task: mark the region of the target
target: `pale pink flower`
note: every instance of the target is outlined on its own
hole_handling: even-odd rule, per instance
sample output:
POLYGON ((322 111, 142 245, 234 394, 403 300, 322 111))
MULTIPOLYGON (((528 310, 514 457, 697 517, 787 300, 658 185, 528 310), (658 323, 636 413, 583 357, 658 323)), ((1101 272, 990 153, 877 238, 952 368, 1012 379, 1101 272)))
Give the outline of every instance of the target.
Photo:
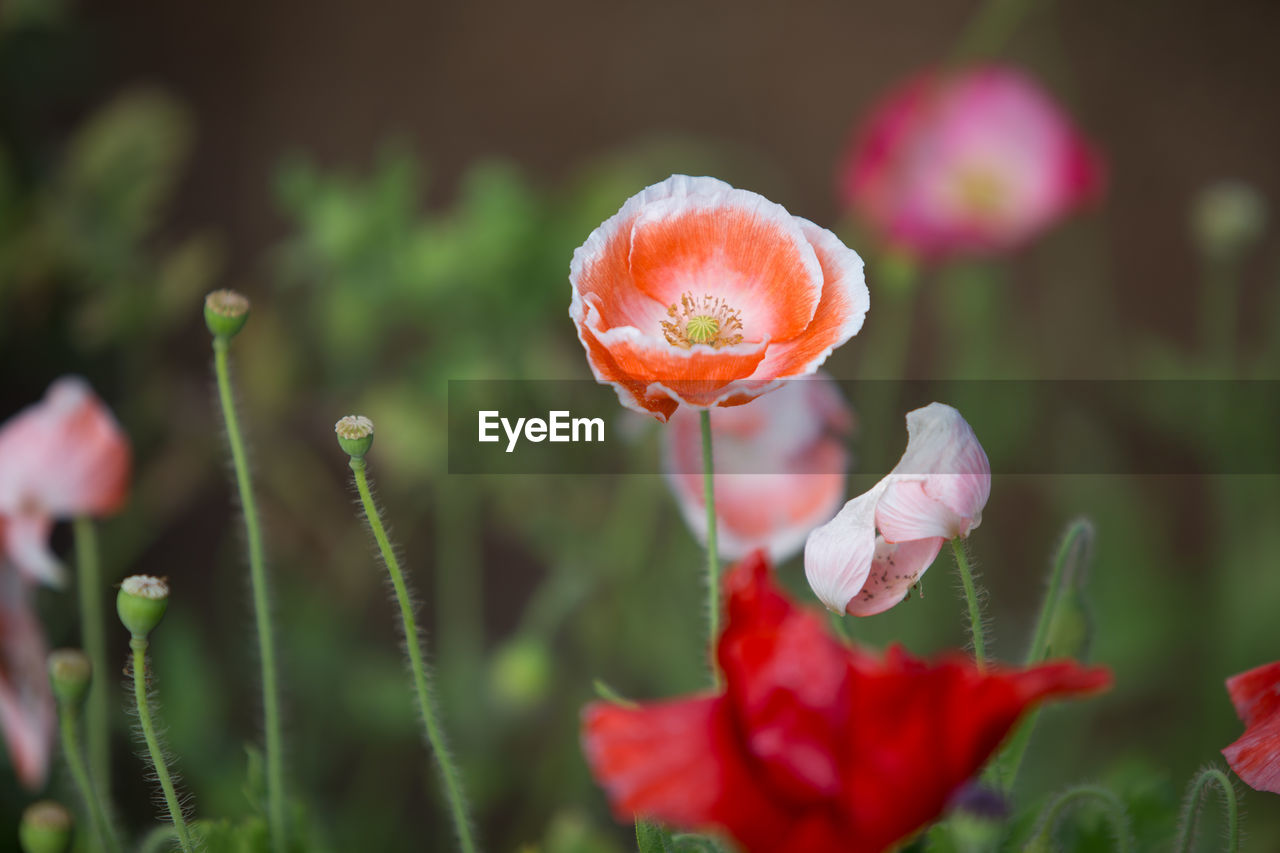
MULTIPOLYGON (((849 460, 845 439, 853 425, 853 414, 841 396, 838 385, 823 373, 811 379, 787 381, 781 388, 747 405, 716 411, 712 418, 715 469, 714 484, 719 554, 735 560, 761 547, 776 561, 782 561, 799 551, 810 531, 831 518, 844 500, 849 460)), ((707 534, 699 412, 682 406, 670 419, 663 435, 663 457, 669 485, 694 536, 705 544, 707 534)))
POLYGON ((896 467, 872 489, 847 503, 832 521, 811 533, 805 547, 805 573, 817 597, 831 610, 865 616, 883 612, 902 600, 936 557, 945 541, 966 536, 979 525, 990 490, 990 466, 985 453, 968 423, 954 408, 936 402, 907 414, 908 447, 896 467))
POLYGON ((53 520, 112 514, 121 507, 128 493, 131 455, 129 444, 114 417, 83 380, 66 376, 52 384, 43 399, 12 417, 0 427, 0 541, 3 554, 29 579, 59 586, 64 580, 64 570, 47 545, 53 520))
POLYGON ((1058 104, 1028 75, 1011 67, 983 66, 964 70, 923 72, 888 93, 861 126, 842 166, 841 191, 845 203, 890 246, 929 258, 1007 251, 1021 245, 1069 213, 1100 195, 1104 181, 1101 159, 1058 104))
MULTIPOLYGON (((10 761, 20 782, 31 790, 40 790, 46 780, 52 743, 55 717, 54 702, 46 670, 47 649, 41 628, 34 612, 29 585, 0 560, 0 728, 3 732, 10 761)), ((6 525, 0 517, 0 530, 6 525)))
POLYGON ((870 302, 861 259, 830 232, 757 195, 712 178, 676 175, 633 196, 575 251, 570 268, 571 314, 596 380, 613 385, 623 405, 666 421, 681 404, 703 408, 739 405, 776 387, 783 379, 813 374, 831 352, 859 331, 870 302))

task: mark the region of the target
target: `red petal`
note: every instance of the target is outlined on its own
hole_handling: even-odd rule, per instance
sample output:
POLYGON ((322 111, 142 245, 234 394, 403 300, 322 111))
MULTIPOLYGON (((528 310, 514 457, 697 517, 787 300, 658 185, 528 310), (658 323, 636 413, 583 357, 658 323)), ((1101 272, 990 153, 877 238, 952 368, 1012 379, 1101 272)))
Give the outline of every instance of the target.
POLYGON ((1226 683, 1228 692, 1239 716, 1246 725, 1246 731, 1240 738, 1222 751, 1232 768, 1240 778, 1256 790, 1280 793, 1280 660, 1232 677, 1226 683))
POLYGON ((852 738, 847 760, 845 800, 854 832, 878 849, 899 841, 941 815, 953 793, 978 772, 1022 714, 1043 699, 1099 690, 1111 683, 1107 670, 1083 668, 1073 663, 1051 664, 1024 671, 980 670, 967 658, 955 657, 931 664, 915 659, 897 648, 890 650, 883 662, 853 667, 852 712, 847 724, 852 738))
POLYGON ((606 790, 618 818, 624 820, 645 817, 686 829, 725 828, 750 851, 783 850, 782 844, 791 826, 791 818, 780 806, 770 800, 752 772, 738 742, 727 704, 722 697, 709 697, 650 705, 635 709, 597 702, 584 709, 583 748, 593 774, 606 790))

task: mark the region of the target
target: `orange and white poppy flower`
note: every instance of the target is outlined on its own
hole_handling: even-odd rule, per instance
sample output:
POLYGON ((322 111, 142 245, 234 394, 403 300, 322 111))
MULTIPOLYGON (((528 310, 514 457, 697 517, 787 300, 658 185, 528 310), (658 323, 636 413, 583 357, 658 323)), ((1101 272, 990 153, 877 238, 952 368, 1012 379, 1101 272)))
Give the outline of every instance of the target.
POLYGON ((597 381, 613 385, 623 405, 666 421, 680 404, 701 408, 742 404, 776 387, 781 379, 813 374, 832 351, 859 331, 870 303, 860 257, 831 233, 753 192, 736 189, 717 179, 676 175, 633 196, 575 251, 569 272, 572 291, 571 315, 597 381))

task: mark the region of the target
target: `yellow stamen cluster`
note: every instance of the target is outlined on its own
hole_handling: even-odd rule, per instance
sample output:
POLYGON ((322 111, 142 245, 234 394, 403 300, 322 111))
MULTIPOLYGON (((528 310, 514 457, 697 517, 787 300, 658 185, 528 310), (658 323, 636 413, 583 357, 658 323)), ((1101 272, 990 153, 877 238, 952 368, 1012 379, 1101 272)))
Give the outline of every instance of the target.
POLYGON ((963 202, 970 210, 979 215, 992 215, 1002 211, 1007 197, 1007 189, 1001 178, 989 171, 980 169, 971 169, 959 175, 957 191, 963 202))
POLYGON ((697 298, 686 292, 682 297, 679 305, 673 304, 668 308, 669 321, 662 321, 661 326, 667 341, 673 345, 688 349, 697 343, 716 348, 735 345, 743 341, 741 315, 720 298, 707 295, 697 298))

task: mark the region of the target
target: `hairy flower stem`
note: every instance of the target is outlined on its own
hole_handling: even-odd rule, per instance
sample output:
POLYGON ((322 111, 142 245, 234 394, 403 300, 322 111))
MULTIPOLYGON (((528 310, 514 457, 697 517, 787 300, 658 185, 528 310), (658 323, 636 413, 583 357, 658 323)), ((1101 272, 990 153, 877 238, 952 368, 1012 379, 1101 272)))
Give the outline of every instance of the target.
MULTIPOLYGON (((1029 667, 1042 662, 1047 658, 1050 631, 1061 603, 1067 577, 1082 572, 1094 535, 1093 525, 1086 519, 1081 518, 1071 523, 1064 534, 1053 561, 1048 585, 1025 662, 1029 667)), ((1039 714, 1037 709, 1021 724, 997 764, 1006 790, 1013 788, 1039 714)))
POLYGON ((108 853, 119 853, 121 846, 109 819, 103 800, 90 775, 83 756, 78 731, 79 715, 73 703, 58 702, 58 711, 62 752, 75 784, 88 812, 93 832, 97 839, 99 849, 108 853))
POLYGON ((260 659, 264 716, 268 820, 273 850, 282 853, 287 849, 287 831, 280 707, 273 626, 271 620, 262 540, 247 458, 238 422, 228 363, 229 338, 215 335, 213 342, 218 390, 239 493, 245 528, 260 659))
POLYGON ((717 536, 717 519, 715 506, 713 448, 710 409, 703 409, 700 414, 704 478, 704 499, 706 510, 706 536, 708 603, 709 655, 713 684, 717 689, 720 685, 720 673, 716 658, 716 644, 719 633, 720 613, 720 573, 717 536))
MULTIPOLYGON (((74 521, 74 536, 77 566, 77 587, 81 626, 81 644, 89 658, 93 673, 108 673, 106 632, 103 611, 104 593, 95 527, 91 518, 81 517, 74 521)), ((99 677, 90 682, 86 703, 86 719, 89 768, 96 790, 106 802, 110 800, 110 718, 107 679, 99 677)))
POLYGON ((193 853, 195 847, 180 804, 153 721, 146 686, 146 652, 149 644, 145 637, 134 636, 129 643, 133 653, 133 677, 135 698, 140 725, 157 779, 160 783, 168 812, 175 829, 180 846, 185 853, 193 853))
POLYGON ((1239 849, 1239 818, 1237 798, 1234 787, 1225 773, 1216 768, 1209 767, 1201 770, 1190 783, 1183 801, 1179 822, 1178 840, 1174 849, 1178 853, 1186 853, 1191 849, 1198 820, 1199 804, 1208 787, 1216 785, 1222 793, 1223 805, 1227 820, 1227 853, 1236 853, 1239 849))
POLYGON ((368 485, 365 459, 352 457, 349 462, 365 514, 390 577, 399 606, 407 651, 409 656, 419 710, 425 731, 425 736, 432 749, 441 775, 459 844, 464 853, 473 853, 476 849, 468 808, 460 780, 460 775, 447 749, 434 706, 422 650, 422 644, 405 580, 368 485))
POLYGON ((1024 849, 1026 853, 1052 850, 1051 838, 1058 823, 1067 811, 1087 801, 1093 801, 1103 807, 1104 812, 1111 823, 1116 843, 1115 849, 1121 853, 1129 853, 1131 846, 1129 818, 1123 804, 1116 795, 1104 788, 1090 785, 1083 785, 1067 790, 1057 797, 1043 810, 1036 823, 1036 830, 1024 849))
POLYGON ((974 657, 979 668, 985 668, 985 643, 980 604, 968 559, 962 541, 957 538, 950 541, 968 606, 974 657))

